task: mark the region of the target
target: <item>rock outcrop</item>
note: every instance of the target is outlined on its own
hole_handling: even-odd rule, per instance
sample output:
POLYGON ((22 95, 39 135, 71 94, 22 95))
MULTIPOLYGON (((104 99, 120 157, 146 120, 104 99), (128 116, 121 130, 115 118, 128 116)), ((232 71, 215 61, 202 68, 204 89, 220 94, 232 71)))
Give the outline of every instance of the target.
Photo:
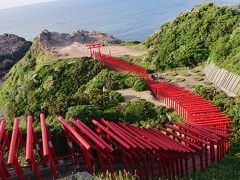
POLYGON ((90 44, 97 43, 105 45, 116 45, 121 43, 122 41, 110 35, 103 33, 95 31, 89 31, 81 30, 75 31, 71 33, 67 34, 68 33, 49 32, 48 30, 43 30, 39 35, 38 37, 39 41, 45 48, 49 50, 50 49, 53 47, 60 46, 67 46, 73 44, 71 43, 90 44))
POLYGON ((28 41, 25 40, 25 39, 13 34, 2 34, 4 35, 0 35, 0 85, 3 80, 3 78, 11 68, 11 67, 19 61, 25 54, 29 49, 32 43, 28 41))

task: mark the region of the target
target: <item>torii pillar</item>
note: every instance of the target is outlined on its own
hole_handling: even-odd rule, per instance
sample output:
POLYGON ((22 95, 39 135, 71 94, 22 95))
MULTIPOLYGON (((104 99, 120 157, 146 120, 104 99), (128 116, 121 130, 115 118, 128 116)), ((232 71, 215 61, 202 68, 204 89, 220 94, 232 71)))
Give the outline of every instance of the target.
POLYGON ((101 44, 88 44, 90 45, 86 45, 90 52, 90 56, 93 58, 94 53, 94 49, 98 49, 98 53, 100 56, 101 52, 101 44))

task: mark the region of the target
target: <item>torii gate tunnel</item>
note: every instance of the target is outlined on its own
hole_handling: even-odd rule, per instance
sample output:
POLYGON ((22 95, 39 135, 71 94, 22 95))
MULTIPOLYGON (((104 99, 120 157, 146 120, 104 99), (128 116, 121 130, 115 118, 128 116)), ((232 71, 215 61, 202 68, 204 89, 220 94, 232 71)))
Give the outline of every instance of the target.
POLYGON ((159 128, 140 128, 132 125, 112 122, 109 120, 102 119, 99 121, 93 119, 92 124, 95 128, 91 129, 78 119, 71 118, 67 122, 63 117, 59 116, 56 118, 61 125, 66 137, 66 141, 68 145, 69 157, 57 157, 55 151, 54 144, 51 140, 51 134, 49 133, 44 114, 40 114, 40 121, 36 119, 34 120, 30 114, 27 118, 27 126, 26 139, 21 131, 19 118, 15 118, 11 137, 11 141, 9 133, 6 129, 6 120, 0 121, 0 176, 3 180, 15 177, 21 179, 28 178, 30 175, 38 180, 44 178, 42 169, 49 169, 55 179, 61 172, 58 166, 70 158, 73 165, 87 171, 91 174, 101 172, 105 174, 107 170, 111 172, 118 170, 124 170, 137 175, 139 179, 164 178, 173 179, 187 175, 191 172, 201 171, 211 163, 220 161, 228 151, 229 141, 231 129, 231 120, 214 105, 189 91, 174 86, 166 83, 151 80, 146 70, 129 63, 98 53, 94 53, 93 56, 110 68, 119 71, 130 71, 145 79, 148 86, 155 98, 172 108, 185 119, 185 123, 175 123, 159 128), (39 121, 41 128, 41 137, 36 135, 33 124, 33 121, 39 121), (20 164, 19 157, 20 152, 25 152, 25 158, 29 165, 24 167, 20 164))

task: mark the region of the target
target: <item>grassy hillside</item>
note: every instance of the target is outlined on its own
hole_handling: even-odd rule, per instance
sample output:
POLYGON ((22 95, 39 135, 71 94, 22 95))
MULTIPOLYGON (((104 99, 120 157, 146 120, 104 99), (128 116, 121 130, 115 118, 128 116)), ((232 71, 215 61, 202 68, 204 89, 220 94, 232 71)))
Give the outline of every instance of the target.
POLYGON ((211 4, 207 4, 199 8, 180 15, 173 21, 165 24, 161 26, 160 30, 147 39, 144 43, 149 49, 149 56, 147 61, 151 61, 151 69, 159 70, 172 69, 177 67, 188 66, 193 67, 209 59, 226 68, 229 70, 240 74, 239 62, 240 56, 240 9, 229 7, 218 7, 211 4))

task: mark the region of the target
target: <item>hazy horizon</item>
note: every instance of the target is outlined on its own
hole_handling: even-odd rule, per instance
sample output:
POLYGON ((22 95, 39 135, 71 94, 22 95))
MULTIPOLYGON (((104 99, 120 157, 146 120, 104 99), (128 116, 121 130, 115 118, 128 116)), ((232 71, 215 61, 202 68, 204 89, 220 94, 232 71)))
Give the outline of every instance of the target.
POLYGON ((8 1, 4 0, 0 0, 0 10, 5 9, 15 8, 20 7, 31 5, 42 3, 45 3, 53 1, 58 1, 56 0, 14 0, 8 1))

